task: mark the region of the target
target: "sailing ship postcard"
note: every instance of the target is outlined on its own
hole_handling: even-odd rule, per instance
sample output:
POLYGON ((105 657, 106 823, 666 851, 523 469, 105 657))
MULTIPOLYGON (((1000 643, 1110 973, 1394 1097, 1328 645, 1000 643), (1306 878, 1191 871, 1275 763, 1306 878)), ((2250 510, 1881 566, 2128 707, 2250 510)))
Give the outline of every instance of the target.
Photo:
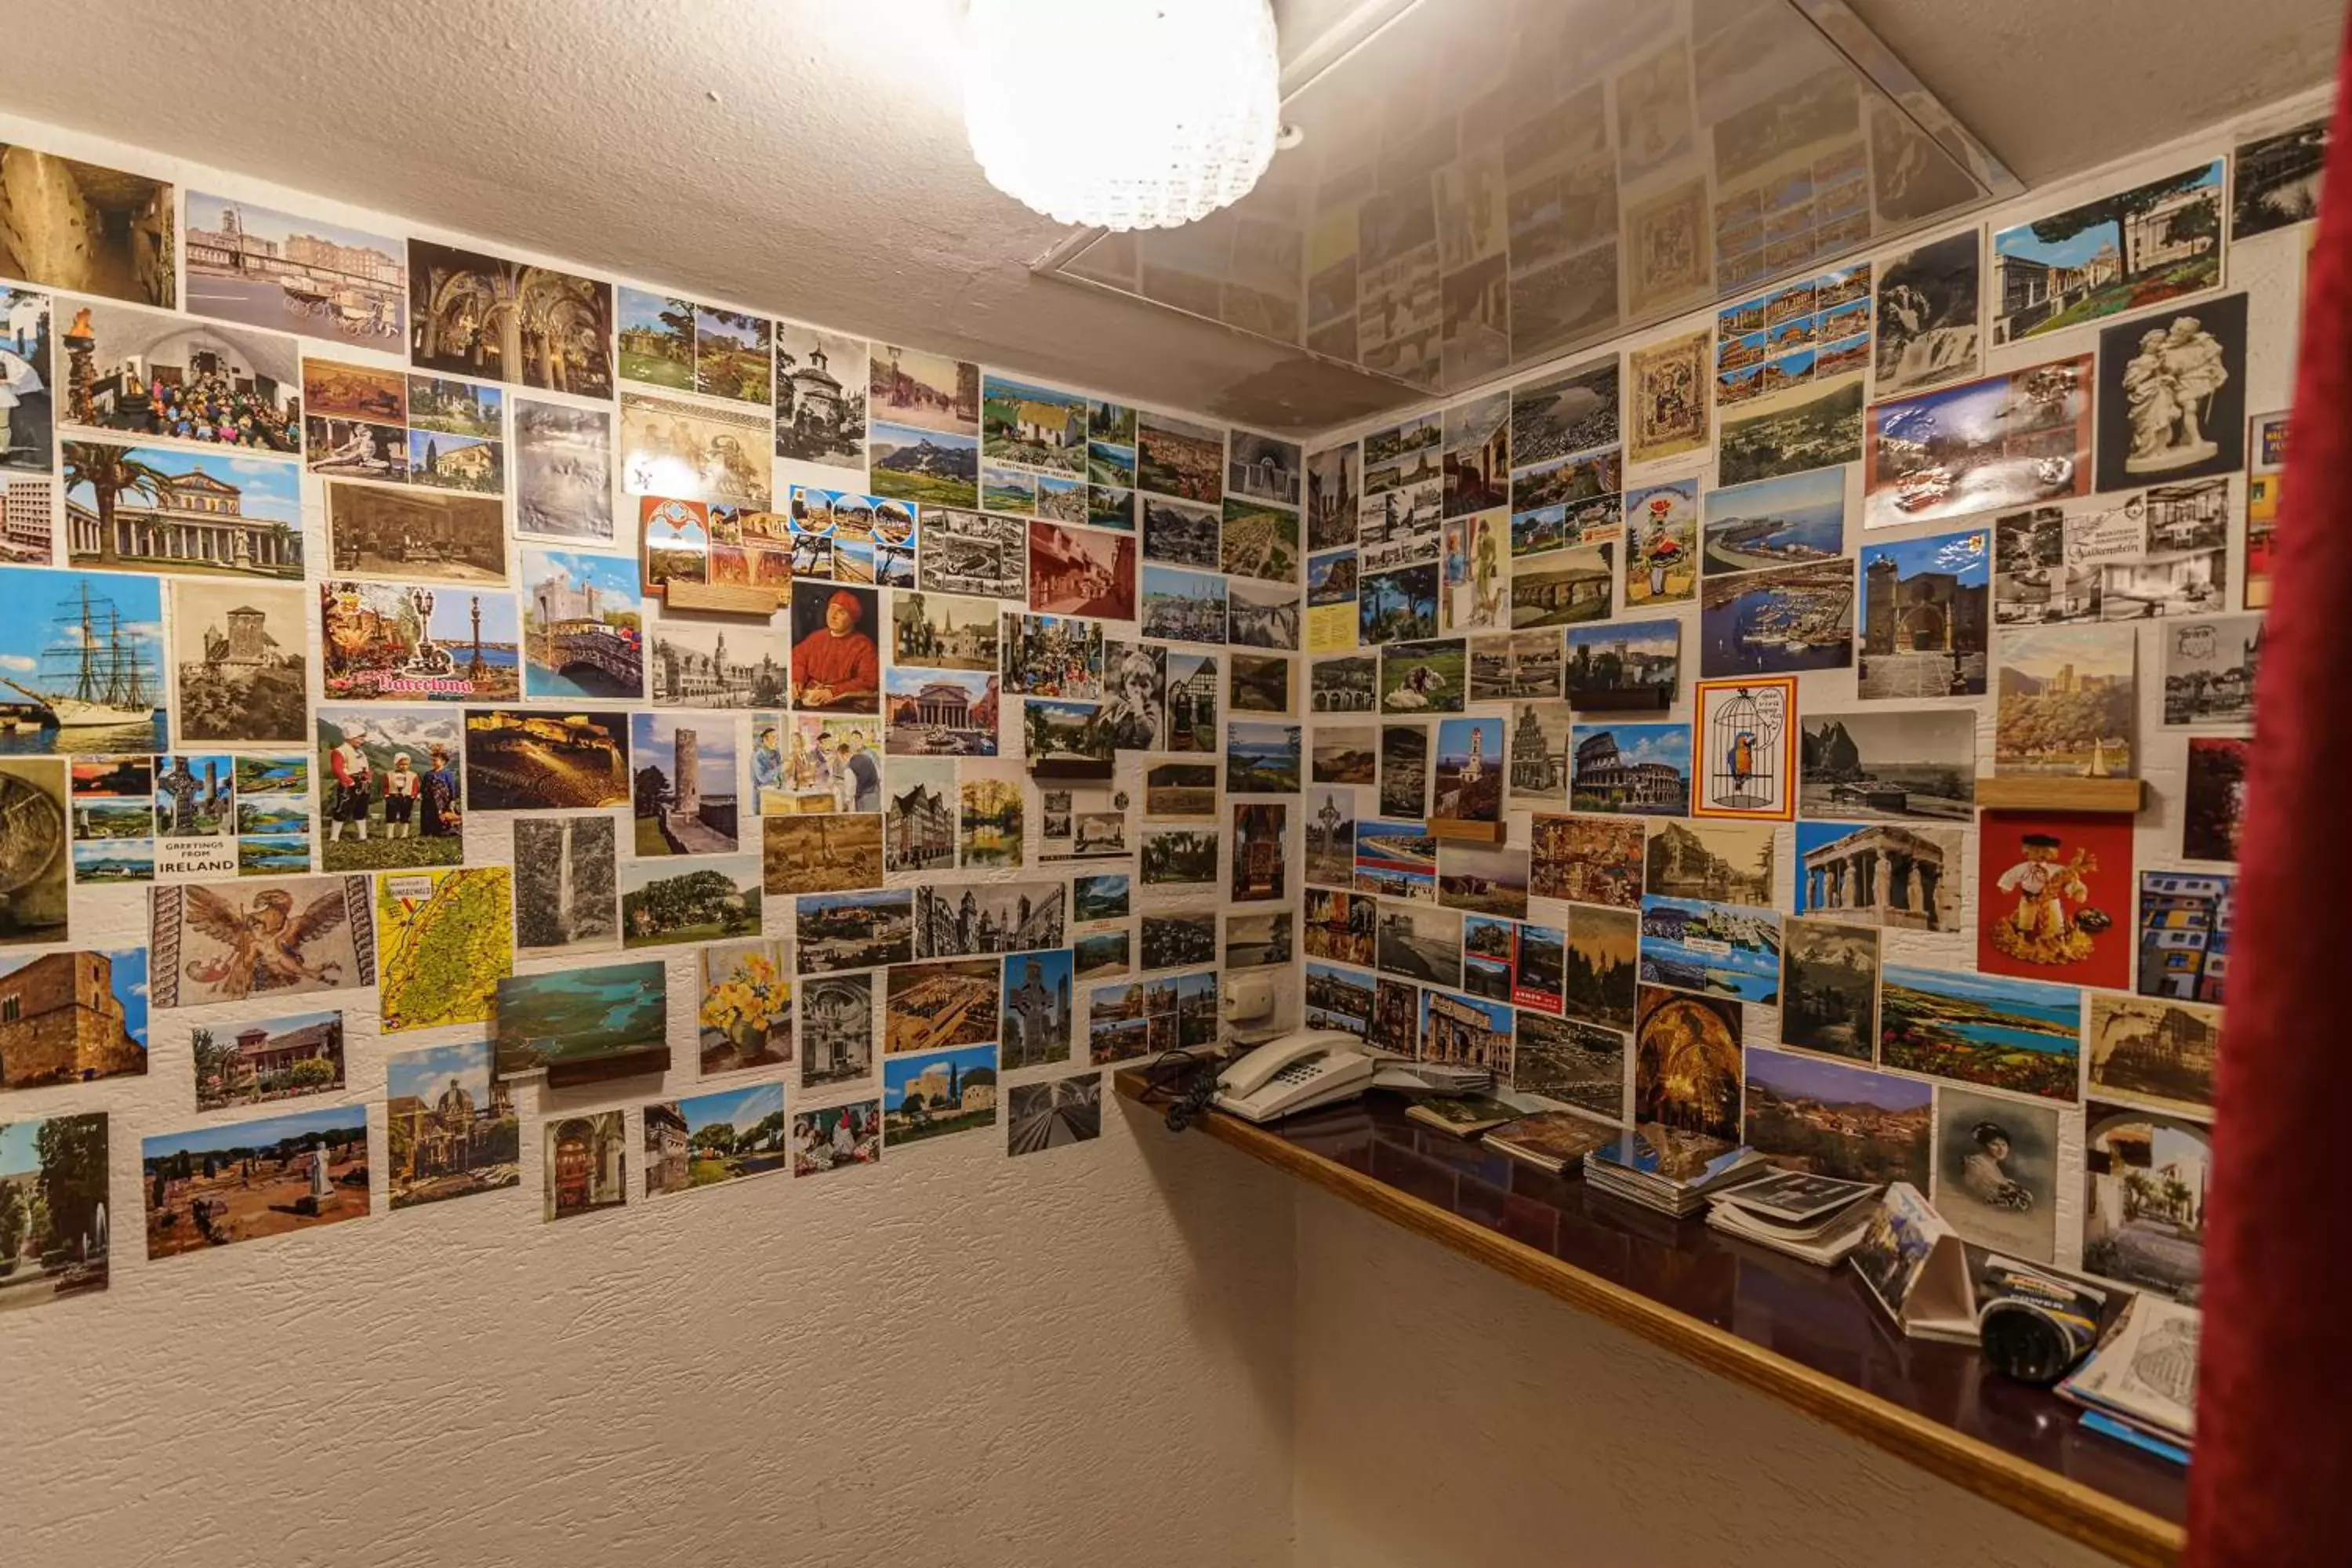
POLYGON ((0 754, 124 754, 168 752, 161 584, 156 578, 121 574, 0 566, 0 754))

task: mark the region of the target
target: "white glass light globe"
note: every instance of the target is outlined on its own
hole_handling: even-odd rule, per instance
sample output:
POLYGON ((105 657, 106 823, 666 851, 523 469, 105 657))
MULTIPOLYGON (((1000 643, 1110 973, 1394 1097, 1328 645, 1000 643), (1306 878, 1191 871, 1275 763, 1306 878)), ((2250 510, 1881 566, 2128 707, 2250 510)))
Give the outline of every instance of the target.
POLYGON ((1120 230, 1179 226, 1202 217, 1246 195, 1271 162, 1280 121, 1276 33, 1268 0, 971 0, 964 31, 966 124, 971 150, 992 184, 1061 222, 1120 230))

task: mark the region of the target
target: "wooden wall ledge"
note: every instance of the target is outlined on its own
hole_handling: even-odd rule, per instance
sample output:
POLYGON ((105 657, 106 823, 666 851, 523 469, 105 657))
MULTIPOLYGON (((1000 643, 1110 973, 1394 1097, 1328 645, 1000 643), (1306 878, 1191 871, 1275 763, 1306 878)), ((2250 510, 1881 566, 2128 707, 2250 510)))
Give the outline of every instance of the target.
MULTIPOLYGON (((1883 1318, 1849 1268, 1822 1269, 1709 1230, 1699 1217, 1677 1222, 1410 1121, 1388 1096, 1259 1126, 1211 1111, 1194 1123, 1208 1137, 1914 1463, 1963 1489, 2127 1564, 2172 1568, 2184 1550, 2185 1469, 2079 1426, 2073 1405, 1995 1374, 1975 1348, 1905 1339, 1883 1318)), ((1119 1096, 1158 1109, 1140 1070, 1114 1076, 1119 1096)))

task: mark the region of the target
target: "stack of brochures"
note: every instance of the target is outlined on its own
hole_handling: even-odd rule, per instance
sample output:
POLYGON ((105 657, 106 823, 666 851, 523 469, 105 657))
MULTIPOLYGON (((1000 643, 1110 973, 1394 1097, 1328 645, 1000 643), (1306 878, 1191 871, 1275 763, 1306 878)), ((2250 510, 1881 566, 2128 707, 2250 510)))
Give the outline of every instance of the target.
POLYGON ((1818 1266, 1833 1268, 1853 1251, 1868 1228, 1880 1189, 1874 1184, 1786 1171, 1740 1184, 1709 1199, 1708 1226, 1818 1266))
POLYGON ((1650 1121, 1629 1134, 1622 1134, 1583 1156, 1585 1178, 1591 1186, 1649 1208, 1679 1217, 1696 1214, 1706 1205, 1709 1194, 1738 1183, 1758 1179, 1770 1169, 1762 1154, 1747 1146, 1706 1135, 1675 1131, 1650 1121))
POLYGON ((1620 1128, 1566 1111, 1546 1110, 1520 1117, 1493 1128, 1485 1134, 1485 1143, 1507 1156, 1554 1173, 1560 1173, 1578 1165, 1588 1153, 1622 1135, 1620 1128))
POLYGON ((1486 1131, 1515 1120, 1531 1108, 1531 1102, 1514 1104, 1509 1100, 1481 1094, 1435 1096, 1417 1100, 1405 1110, 1407 1118, 1464 1138, 1475 1138, 1486 1131))
POLYGON ((2192 1442, 2197 1360, 2202 1313, 2197 1309, 2144 1293, 2128 1301, 2096 1349, 2057 1389, 2060 1395, 2085 1408, 2084 1426, 2180 1458, 2192 1442))

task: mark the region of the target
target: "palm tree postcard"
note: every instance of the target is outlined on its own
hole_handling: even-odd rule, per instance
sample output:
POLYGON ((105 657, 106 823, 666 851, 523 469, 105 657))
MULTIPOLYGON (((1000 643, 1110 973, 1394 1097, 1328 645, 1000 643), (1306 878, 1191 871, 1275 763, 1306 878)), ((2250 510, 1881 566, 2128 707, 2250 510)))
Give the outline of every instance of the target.
POLYGON ((304 576, 299 469, 293 465, 247 456, 69 439, 62 446, 69 564, 98 569, 292 581, 304 576))

